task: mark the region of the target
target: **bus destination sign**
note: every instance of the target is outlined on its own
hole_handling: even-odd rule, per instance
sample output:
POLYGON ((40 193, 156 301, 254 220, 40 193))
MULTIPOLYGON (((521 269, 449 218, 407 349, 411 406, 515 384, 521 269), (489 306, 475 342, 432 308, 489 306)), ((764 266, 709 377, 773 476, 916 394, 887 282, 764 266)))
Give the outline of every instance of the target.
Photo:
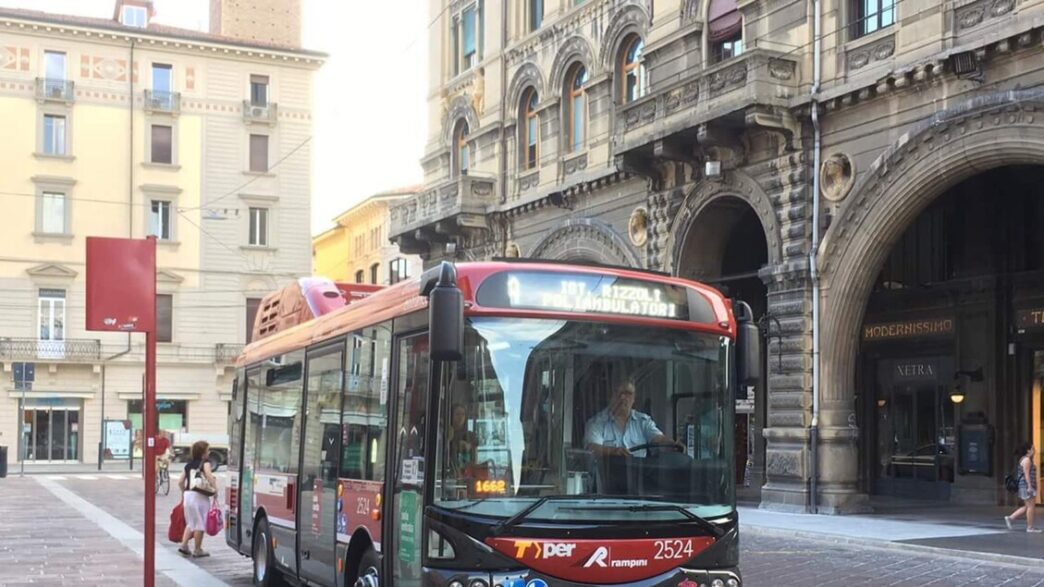
POLYGON ((483 307, 537 310, 559 312, 613 314, 662 319, 681 320, 690 319, 687 288, 672 285, 622 278, 606 275, 524 271, 499 273, 488 278, 478 290, 477 301, 483 307))

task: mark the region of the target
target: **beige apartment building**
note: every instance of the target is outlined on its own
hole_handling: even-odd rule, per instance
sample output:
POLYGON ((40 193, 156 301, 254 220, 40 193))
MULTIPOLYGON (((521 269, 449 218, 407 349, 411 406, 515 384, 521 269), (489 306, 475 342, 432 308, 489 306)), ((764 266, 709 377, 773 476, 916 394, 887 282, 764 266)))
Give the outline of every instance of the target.
POLYGON ((420 187, 406 187, 381 192, 371 196, 347 210, 333 219, 335 226, 314 237, 312 244, 314 273, 339 282, 390 285, 419 274, 424 263, 419 256, 401 253, 397 244, 390 242, 388 235, 390 207, 416 196, 419 192, 420 187))
MULTIPOLYGON (((140 430, 144 337, 85 331, 85 238, 91 236, 158 238, 158 372, 159 424, 161 430, 224 435, 235 357, 249 337, 252 314, 261 296, 310 271, 308 216, 311 190, 312 81, 325 56, 300 48, 300 3, 294 0, 262 2, 262 6, 228 0, 212 0, 212 32, 177 29, 152 22, 156 10, 149 0, 118 0, 111 19, 77 17, 24 10, 0 9, 0 110, 5 121, 0 150, 0 199, 5 213, 0 218, 0 364, 0 445, 8 445, 11 462, 97 462, 104 420, 130 420, 140 430)), ((126 444, 105 447, 113 457, 126 457, 126 444)))

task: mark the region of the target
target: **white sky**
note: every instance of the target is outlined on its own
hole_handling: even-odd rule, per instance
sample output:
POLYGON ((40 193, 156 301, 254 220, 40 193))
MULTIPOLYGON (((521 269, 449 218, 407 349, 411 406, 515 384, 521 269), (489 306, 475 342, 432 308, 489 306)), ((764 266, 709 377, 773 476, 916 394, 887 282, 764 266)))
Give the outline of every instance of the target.
MULTIPOLYGON (((314 235, 332 225, 331 219, 355 203, 376 192, 421 182, 420 165, 426 133, 427 2, 423 0, 379 0, 371 3, 358 0, 304 0, 304 47, 325 52, 331 56, 316 77, 313 153, 314 170, 312 212, 312 231, 314 235)), ((154 0, 157 22, 180 27, 205 30, 209 21, 209 0, 154 0)), ((112 16, 115 0, 0 0, 0 6, 108 18, 112 16)))

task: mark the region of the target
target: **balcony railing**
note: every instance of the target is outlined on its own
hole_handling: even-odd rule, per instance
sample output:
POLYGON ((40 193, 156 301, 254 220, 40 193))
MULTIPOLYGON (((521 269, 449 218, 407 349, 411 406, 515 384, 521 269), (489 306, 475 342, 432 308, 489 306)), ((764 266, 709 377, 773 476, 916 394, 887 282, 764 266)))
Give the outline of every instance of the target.
POLYGON ((74 82, 62 79, 36 78, 35 91, 36 98, 41 101, 61 102, 70 103, 74 101, 74 82))
POLYGON ((469 228, 480 228, 485 226, 485 216, 498 201, 496 179, 471 175, 463 175, 437 184, 424 192, 390 209, 390 235, 404 237, 397 240, 400 249, 407 253, 412 249, 410 243, 416 230, 425 231, 435 230, 443 235, 469 228))
POLYGON ((162 113, 176 114, 180 112, 180 93, 178 92, 155 90, 150 90, 146 89, 144 92, 144 107, 146 111, 162 113))
POLYGON ((0 338, 0 360, 14 361, 77 360, 88 361, 101 359, 101 340, 91 339, 68 339, 59 341, 43 340, 31 338, 0 338))
POLYGON ((220 343, 215 346, 215 363, 224 364, 234 363, 237 358, 242 352, 245 347, 243 344, 234 344, 220 343))
POLYGON ((249 100, 243 100, 243 120, 248 123, 275 124, 278 116, 278 106, 274 103, 269 103, 261 105, 254 104, 249 100))

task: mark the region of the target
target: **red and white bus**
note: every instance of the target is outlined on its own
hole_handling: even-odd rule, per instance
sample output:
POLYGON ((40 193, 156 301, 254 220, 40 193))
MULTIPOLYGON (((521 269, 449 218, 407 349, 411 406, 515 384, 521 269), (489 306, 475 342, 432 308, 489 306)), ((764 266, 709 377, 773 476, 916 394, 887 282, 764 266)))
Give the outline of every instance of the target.
POLYGON ((254 330, 261 336, 239 356, 231 409, 227 543, 253 560, 254 583, 335 586, 543 587, 549 585, 736 586, 740 584, 733 453, 734 399, 759 377, 758 336, 745 304, 734 305, 711 287, 665 275, 610 267, 526 261, 495 261, 434 267, 419 277, 345 304, 345 288, 313 281, 267 297, 254 330))

